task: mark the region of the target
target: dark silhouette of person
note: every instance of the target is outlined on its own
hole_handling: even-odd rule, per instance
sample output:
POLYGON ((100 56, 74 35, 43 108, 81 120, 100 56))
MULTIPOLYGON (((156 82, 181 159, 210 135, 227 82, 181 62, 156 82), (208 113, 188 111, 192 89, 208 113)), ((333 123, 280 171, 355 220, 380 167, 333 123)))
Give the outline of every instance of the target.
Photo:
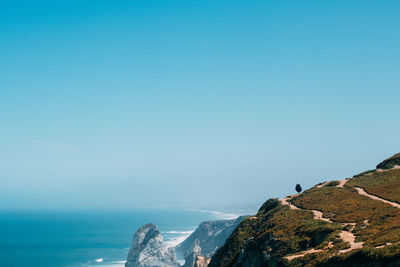
POLYGON ((295 190, 299 193, 302 191, 302 188, 300 184, 296 184, 295 190))

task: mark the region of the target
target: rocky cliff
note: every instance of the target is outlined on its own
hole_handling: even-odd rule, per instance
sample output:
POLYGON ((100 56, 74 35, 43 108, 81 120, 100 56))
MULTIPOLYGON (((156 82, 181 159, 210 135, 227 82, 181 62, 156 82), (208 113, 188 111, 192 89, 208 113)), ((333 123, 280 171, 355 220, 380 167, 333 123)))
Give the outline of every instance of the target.
POLYGON ((321 183, 307 190, 300 194, 280 199, 271 199, 265 202, 256 215, 244 219, 228 238, 226 242, 216 253, 212 258, 209 267, 242 266, 367 266, 375 267, 382 266, 400 266, 400 153, 378 164, 377 169, 362 173, 346 179, 321 183))
POLYGON ((245 217, 244 216, 231 220, 219 220, 202 222, 196 230, 183 242, 174 249, 164 247, 162 235, 155 224, 147 224, 138 229, 133 238, 131 247, 129 251, 126 266, 129 267, 146 267, 151 266, 174 267, 179 266, 176 259, 174 251, 176 249, 185 259, 185 267, 204 267, 208 265, 211 257, 219 247, 221 247, 229 236, 237 226, 245 217))
POLYGON ((173 249, 165 247, 163 243, 163 237, 160 232, 156 225, 152 224, 146 224, 137 230, 137 231, 134 235, 125 266, 128 267, 152 267, 156 266, 171 267, 178 267, 180 266, 176 260, 175 254, 173 249))
POLYGON ((219 248, 223 245, 229 236, 235 229, 239 224, 246 216, 241 216, 236 219, 228 220, 224 220, 208 221, 202 222, 196 230, 185 240, 175 248, 176 252, 186 257, 188 255, 194 252, 197 254, 201 254, 207 257, 211 257, 216 251, 219 248))

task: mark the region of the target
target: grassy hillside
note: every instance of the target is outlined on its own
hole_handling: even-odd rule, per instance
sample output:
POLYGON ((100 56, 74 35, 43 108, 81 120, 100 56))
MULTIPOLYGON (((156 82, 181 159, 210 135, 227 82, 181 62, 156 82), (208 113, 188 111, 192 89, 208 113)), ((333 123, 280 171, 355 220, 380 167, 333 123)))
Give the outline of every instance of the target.
POLYGON ((377 165, 377 169, 384 169, 382 170, 394 168, 396 165, 400 166, 400 153, 399 153, 385 160, 379 164, 377 165))
POLYGON ((400 207, 397 202, 400 202, 400 170, 397 164, 399 157, 395 156, 378 165, 386 168, 373 170, 356 176, 351 179, 324 183, 305 191, 301 194, 283 199, 271 199, 264 203, 256 215, 245 219, 230 236, 224 246, 219 249, 212 259, 209 266, 359 266, 400 266, 400 207))
POLYGON ((375 195, 379 196, 388 200, 394 201, 400 203, 400 169, 396 168, 383 171, 376 170, 364 175, 360 175, 353 178, 346 184, 347 186, 360 187, 364 189, 369 193, 375 195))

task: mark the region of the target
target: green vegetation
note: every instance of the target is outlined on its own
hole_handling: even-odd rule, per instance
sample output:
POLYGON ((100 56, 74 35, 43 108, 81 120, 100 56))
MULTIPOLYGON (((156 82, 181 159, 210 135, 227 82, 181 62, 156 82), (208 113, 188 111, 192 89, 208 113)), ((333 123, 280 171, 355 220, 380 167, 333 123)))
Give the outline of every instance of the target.
MULTIPOLYGON (((400 213, 399 209, 381 201, 359 194, 354 187, 360 187, 369 193, 393 201, 400 202, 400 169, 395 168, 384 170, 373 170, 362 173, 347 181, 344 187, 337 187, 340 181, 331 181, 320 187, 316 186, 291 199, 287 200, 292 206, 280 204, 287 202, 274 199, 266 201, 255 216, 246 218, 230 236, 224 246, 213 256, 209 266, 289 266, 363 266, 371 263, 375 266, 400 265, 400 213), (355 243, 362 242, 362 247, 351 247, 349 241, 342 240, 342 234, 346 232, 356 237, 355 243), (319 219, 319 212, 322 212, 323 220, 319 219)), ((400 158, 400 153, 385 161, 382 168, 397 165, 400 158)))
POLYGON ((377 169, 390 169, 398 165, 400 166, 400 153, 399 153, 385 160, 379 164, 377 165, 377 169))
POLYGON ((332 181, 328 183, 324 186, 332 187, 336 187, 335 186, 339 185, 339 181, 332 181))
POLYGON ((252 258, 262 258, 264 253, 270 253, 269 257, 281 258, 287 255, 303 251, 310 248, 320 249, 328 246, 330 242, 336 244, 341 244, 336 249, 332 249, 332 253, 348 246, 338 239, 337 235, 341 229, 341 225, 318 220, 314 220, 312 212, 301 210, 293 210, 286 206, 280 205, 279 201, 275 199, 270 199, 264 204, 255 217, 246 218, 231 235, 224 246, 213 256, 212 261, 209 266, 231 266, 232 262, 240 260, 241 250, 257 251, 257 254, 252 254, 252 258))
POLYGON ((306 209, 314 209, 322 211, 325 216, 334 222, 343 223, 356 223, 354 233, 357 237, 357 240, 365 242, 364 246, 375 246, 384 245, 388 242, 394 243, 400 241, 400 218, 399 209, 385 203, 371 199, 371 198, 358 194, 355 189, 347 187, 343 188, 331 187, 323 187, 318 189, 314 188, 306 191, 291 202, 297 206, 306 209), (365 225, 364 221, 368 221, 368 225, 365 225))
POLYGON ((339 254, 333 257, 326 259, 319 264, 319 266, 341 266, 345 267, 349 266, 400 266, 400 245, 394 245, 379 249, 371 248, 364 248, 353 253, 349 254, 339 254))
POLYGON ((359 187, 363 188, 367 192, 374 195, 381 197, 388 200, 394 201, 400 203, 400 169, 392 169, 381 172, 375 172, 368 175, 359 176, 349 180, 346 184, 346 186, 359 187))
POLYGON ((359 174, 353 176, 353 177, 357 177, 362 176, 376 172, 376 169, 371 170, 365 171, 359 174))

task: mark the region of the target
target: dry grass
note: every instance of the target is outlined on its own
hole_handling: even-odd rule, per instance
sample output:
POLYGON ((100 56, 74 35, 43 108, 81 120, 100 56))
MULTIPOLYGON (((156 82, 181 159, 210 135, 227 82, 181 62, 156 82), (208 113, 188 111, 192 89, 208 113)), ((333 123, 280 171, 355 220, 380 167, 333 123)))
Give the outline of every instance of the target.
POLYGON ((362 173, 347 181, 344 187, 336 187, 340 181, 335 181, 319 184, 288 201, 302 209, 291 209, 276 199, 270 199, 262 206, 256 216, 245 219, 230 236, 224 246, 218 250, 211 260, 210 267, 217 267, 231 266, 236 263, 240 264, 244 256, 251 261, 246 264, 252 267, 251 260, 258 262, 258 266, 265 261, 266 256, 277 260, 278 264, 284 266, 363 266, 372 262, 382 264, 382 266, 395 262, 400 264, 400 210, 379 200, 372 199, 357 192, 353 187, 360 187, 370 194, 392 201, 400 202, 400 169, 390 169, 385 171, 373 170, 362 173), (349 247, 349 243, 345 242, 338 236, 342 230, 351 231, 356 237, 356 242, 364 242, 362 249, 355 249, 342 254, 338 252, 349 247), (317 210, 322 212, 324 218, 329 218, 330 222, 315 219, 313 214, 310 210, 317 210), (307 254, 289 261, 285 256, 298 255, 310 250, 312 247, 316 253, 307 254))
POLYGON ((393 169, 382 172, 374 172, 367 175, 363 175, 351 179, 347 182, 346 186, 352 186, 359 187, 363 188, 366 192, 383 198, 388 200, 393 201, 400 203, 400 169, 393 169))
POLYGON ((400 241, 400 217, 399 210, 389 205, 358 194, 353 188, 323 187, 319 189, 314 188, 304 192, 303 194, 293 200, 293 204, 299 207, 307 209, 316 209, 322 211, 325 216, 335 222, 346 223, 355 222, 356 226, 354 232, 357 237, 357 241, 364 241, 366 246, 374 247, 379 245, 383 245, 389 242, 394 243, 400 241), (365 220, 369 221, 367 226, 363 225, 365 220))

